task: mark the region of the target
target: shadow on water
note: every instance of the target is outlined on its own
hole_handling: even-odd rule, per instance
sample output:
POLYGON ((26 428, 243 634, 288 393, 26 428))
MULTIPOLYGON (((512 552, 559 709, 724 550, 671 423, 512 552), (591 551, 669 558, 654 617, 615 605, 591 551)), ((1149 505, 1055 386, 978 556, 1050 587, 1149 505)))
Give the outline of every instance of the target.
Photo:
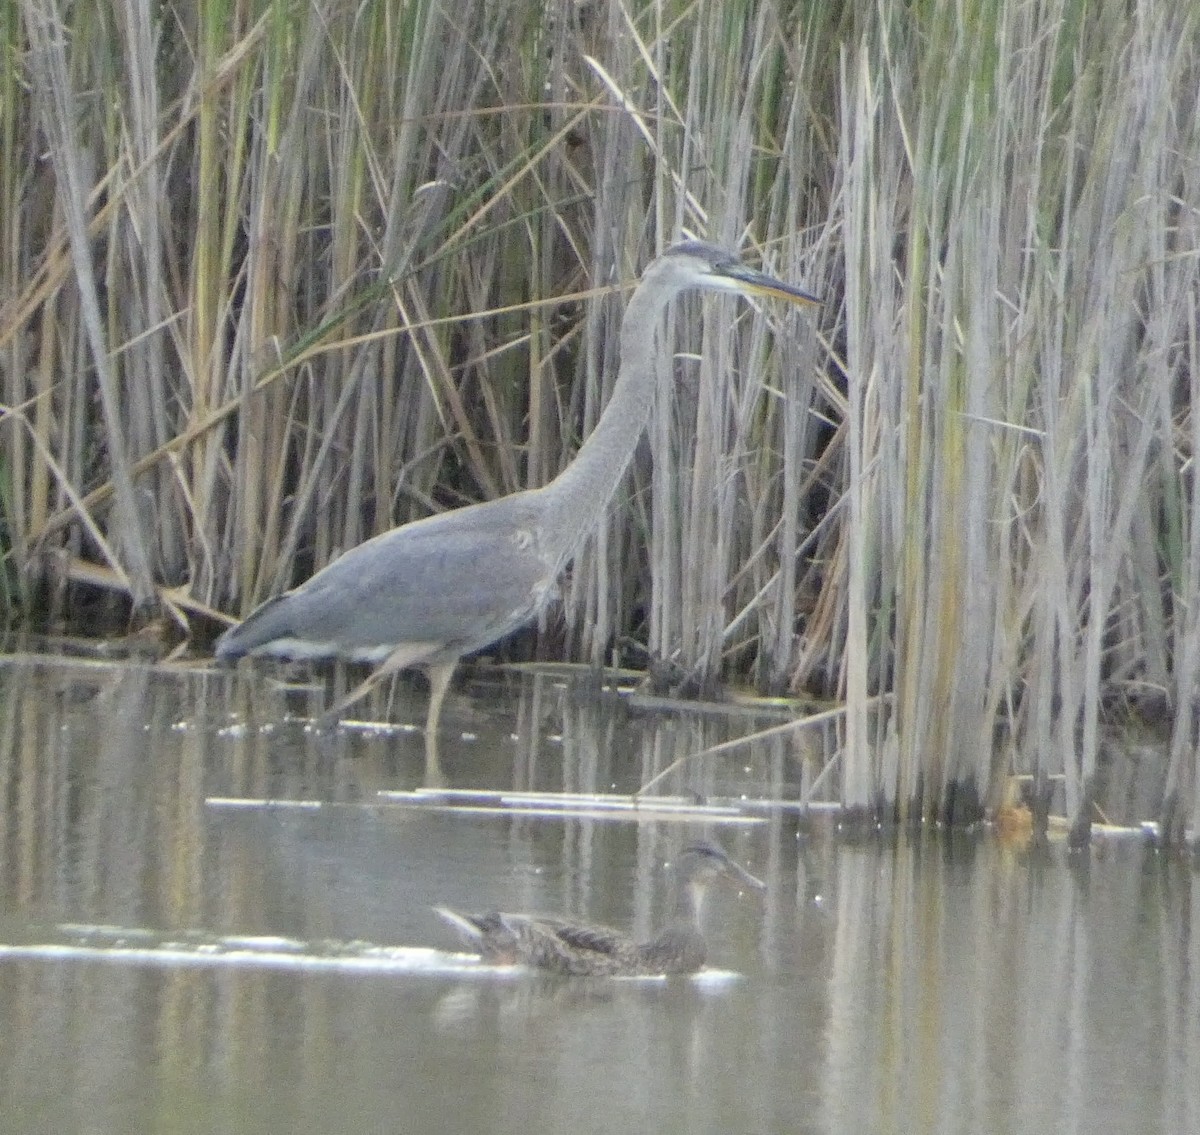
MULTIPOLYGON (((9 658, 0 667, 0 1110, 9 1131, 810 1131, 1194 1131, 1200 1128, 1200 949, 1189 931, 1198 878, 1186 865, 1133 845, 1100 847, 1088 858, 967 838, 849 844, 783 810, 727 817, 542 815, 506 808, 411 802, 425 769, 419 730, 349 728, 321 737, 289 717, 326 692, 273 689, 258 676, 9 658), (711 897, 706 922, 712 971, 695 981, 556 980, 470 961, 429 908, 565 910, 649 936, 660 923, 669 884, 663 865, 697 834, 713 834, 769 885, 765 900, 729 892, 711 897)), ((442 769, 451 788, 504 792, 628 793, 674 760, 751 728, 727 715, 634 713, 612 700, 579 695, 547 675, 525 674, 506 684, 472 681, 453 692, 443 720, 442 769)), ((821 770, 821 756, 777 738, 724 759, 685 763, 668 790, 684 798, 793 797, 821 770)), ((422 722, 424 691, 402 686, 387 720, 422 722)))

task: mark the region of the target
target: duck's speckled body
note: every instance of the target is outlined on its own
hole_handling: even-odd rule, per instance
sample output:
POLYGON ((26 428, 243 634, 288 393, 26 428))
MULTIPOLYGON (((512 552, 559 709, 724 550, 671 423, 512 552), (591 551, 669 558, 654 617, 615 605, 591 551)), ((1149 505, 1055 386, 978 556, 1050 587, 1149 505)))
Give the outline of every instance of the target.
POLYGON ((519 964, 566 976, 666 975, 695 973, 706 961, 706 945, 700 925, 701 904, 708 884, 722 877, 759 891, 766 885, 733 861, 719 845, 705 840, 683 850, 676 865, 677 899, 674 919, 656 938, 641 943, 609 927, 582 924, 559 916, 514 914, 495 911, 480 915, 463 915, 438 906, 435 911, 456 928, 485 961, 495 964, 519 964))

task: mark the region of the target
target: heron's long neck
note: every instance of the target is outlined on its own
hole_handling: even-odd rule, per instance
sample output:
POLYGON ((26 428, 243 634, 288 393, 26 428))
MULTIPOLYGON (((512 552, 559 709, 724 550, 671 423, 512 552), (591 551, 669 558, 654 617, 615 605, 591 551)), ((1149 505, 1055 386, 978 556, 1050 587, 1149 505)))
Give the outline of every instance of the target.
POLYGON ((620 336, 620 366, 613 393, 596 426, 578 452, 573 462, 542 490, 548 500, 546 532, 555 543, 553 550, 561 565, 573 556, 586 536, 594 529, 604 508, 617 489, 648 420, 654 402, 656 340, 663 311, 670 296, 648 296, 640 289, 631 297, 622 322, 620 336))

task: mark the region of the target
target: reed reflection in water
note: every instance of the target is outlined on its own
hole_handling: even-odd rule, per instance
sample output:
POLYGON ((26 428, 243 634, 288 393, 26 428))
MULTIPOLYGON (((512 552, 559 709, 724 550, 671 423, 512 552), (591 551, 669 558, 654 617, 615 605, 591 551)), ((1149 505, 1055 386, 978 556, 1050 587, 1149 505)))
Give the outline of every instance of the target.
MULTIPOLYGON (((429 906, 562 910, 650 934, 670 884, 664 865, 698 830, 677 818, 643 822, 395 806, 376 793, 419 785, 424 759, 420 733, 345 730, 324 739, 250 703, 245 683, 217 673, 9 660, 0 667, 0 1013, 0 1108, 11 1131, 691 1131, 1194 1131, 1200 1128, 1200 952, 1189 928, 1198 879, 1187 865, 1132 846, 1098 847, 1089 858, 955 837, 851 846, 819 823, 802 829, 783 811, 707 828, 770 886, 764 903, 733 895, 713 902, 707 925, 714 974, 701 981, 560 981, 465 966, 429 906), (273 806, 220 807, 228 799, 274 800, 273 806)), ((630 715, 620 706, 524 678, 503 697, 472 683, 447 706, 446 772, 455 786, 626 793, 681 754, 719 742, 736 729, 726 718, 630 715)), ((687 764, 670 790, 714 796, 794 794, 815 758, 778 742, 730 760, 687 764)), ((421 720, 424 691, 415 691, 411 720, 421 720)))

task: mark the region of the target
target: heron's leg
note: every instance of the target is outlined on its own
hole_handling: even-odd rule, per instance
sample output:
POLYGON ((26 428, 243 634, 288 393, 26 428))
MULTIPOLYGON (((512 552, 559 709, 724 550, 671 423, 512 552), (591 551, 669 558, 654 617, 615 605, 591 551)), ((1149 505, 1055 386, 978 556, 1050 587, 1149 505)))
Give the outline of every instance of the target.
POLYGON ((427 666, 431 690, 425 730, 425 757, 426 761, 424 786, 429 788, 444 787, 445 781, 440 766, 438 752, 438 728, 443 701, 449 688, 457 663, 457 659, 449 662, 427 666))
POLYGON ((420 664, 422 658, 435 648, 435 644, 411 643, 402 645, 390 654, 378 668, 332 707, 324 712, 317 720, 318 727, 326 727, 336 724, 346 709, 358 701, 373 689, 383 680, 393 675, 400 670, 420 664))

